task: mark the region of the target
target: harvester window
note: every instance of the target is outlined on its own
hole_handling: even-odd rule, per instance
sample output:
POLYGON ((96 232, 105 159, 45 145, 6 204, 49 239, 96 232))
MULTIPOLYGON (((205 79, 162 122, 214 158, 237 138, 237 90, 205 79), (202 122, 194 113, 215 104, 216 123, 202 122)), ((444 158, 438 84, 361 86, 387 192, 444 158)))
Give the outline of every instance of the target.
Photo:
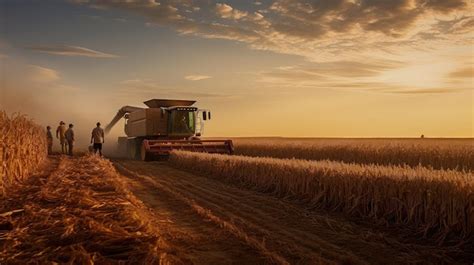
POLYGON ((171 133, 174 134, 185 134, 190 135, 194 134, 195 130, 194 112, 186 111, 173 111, 171 117, 172 115, 171 126, 171 133))
POLYGON ((188 112, 188 128, 190 128, 191 132, 194 132, 194 127, 195 123, 194 118, 194 112, 188 112))

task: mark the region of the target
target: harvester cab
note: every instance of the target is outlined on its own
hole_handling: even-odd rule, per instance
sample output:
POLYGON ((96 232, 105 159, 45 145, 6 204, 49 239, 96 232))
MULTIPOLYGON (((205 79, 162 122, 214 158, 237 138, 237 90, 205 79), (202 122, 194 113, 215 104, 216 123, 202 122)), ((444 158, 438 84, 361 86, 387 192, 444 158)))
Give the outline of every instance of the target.
POLYGON ((125 129, 126 137, 119 137, 118 144, 120 153, 132 159, 152 160, 159 157, 168 156, 172 150, 182 150, 198 152, 232 154, 233 152, 233 145, 231 140, 201 140, 200 137, 203 133, 205 121, 210 120, 211 116, 211 112, 206 109, 200 109, 194 106, 196 101, 189 100, 152 99, 143 103, 149 108, 126 106, 121 108, 113 119, 105 128, 106 133, 109 133, 113 126, 121 119, 125 119, 125 129))

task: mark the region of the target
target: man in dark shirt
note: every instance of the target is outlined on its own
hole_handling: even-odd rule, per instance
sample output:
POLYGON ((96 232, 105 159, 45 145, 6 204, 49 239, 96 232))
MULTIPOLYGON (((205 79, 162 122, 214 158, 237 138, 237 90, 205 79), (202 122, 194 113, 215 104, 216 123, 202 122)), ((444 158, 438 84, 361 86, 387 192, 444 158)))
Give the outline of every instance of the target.
POLYGON ((105 137, 104 130, 100 127, 101 125, 99 121, 96 125, 96 128, 93 129, 91 137, 91 143, 93 143, 94 154, 95 152, 96 154, 98 150, 99 153, 101 157, 102 155, 102 144, 105 143, 105 137))
POLYGON ((67 140, 68 146, 68 154, 71 156, 73 156, 73 150, 75 138, 73 128, 73 124, 69 124, 69 128, 66 130, 65 135, 65 139, 67 140))

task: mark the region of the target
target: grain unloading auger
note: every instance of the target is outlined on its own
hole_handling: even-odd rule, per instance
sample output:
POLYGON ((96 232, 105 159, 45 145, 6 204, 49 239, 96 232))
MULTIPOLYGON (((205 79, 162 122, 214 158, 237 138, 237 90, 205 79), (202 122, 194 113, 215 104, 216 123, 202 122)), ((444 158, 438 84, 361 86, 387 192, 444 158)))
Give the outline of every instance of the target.
POLYGON ((105 128, 105 132, 109 133, 112 128, 117 122, 123 118, 125 119, 125 132, 128 137, 119 137, 118 141, 119 151, 121 154, 125 154, 132 159, 152 160, 159 157, 168 156, 172 150, 181 150, 197 152, 228 154, 233 154, 233 144, 231 140, 202 140, 200 139, 204 126, 204 121, 208 120, 212 117, 210 111, 191 106, 197 101, 186 100, 152 99, 143 103, 148 106, 148 108, 125 106, 121 108, 113 119, 105 128))

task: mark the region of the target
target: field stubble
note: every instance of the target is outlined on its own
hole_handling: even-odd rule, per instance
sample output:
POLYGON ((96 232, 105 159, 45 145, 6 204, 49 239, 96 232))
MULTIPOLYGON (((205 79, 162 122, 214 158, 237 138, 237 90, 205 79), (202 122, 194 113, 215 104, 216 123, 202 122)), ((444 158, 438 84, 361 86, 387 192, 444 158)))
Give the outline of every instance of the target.
POLYGON ((420 167, 381 166, 352 164, 330 161, 314 161, 267 158, 259 158, 193 153, 176 151, 171 154, 170 161, 176 167, 203 174, 238 182, 244 186, 255 188, 261 191, 272 193, 278 196, 295 198, 315 207, 343 212, 349 215, 369 219, 391 226, 405 226, 413 228, 421 236, 438 240, 439 244, 449 242, 472 242, 474 231, 474 177, 472 173, 452 170, 437 170, 420 167))
POLYGON ((6 200, 0 201, 0 213, 8 213, 0 215, 0 264, 28 264, 33 260, 38 264, 175 264, 184 264, 171 253, 175 250, 165 242, 157 228, 153 224, 154 216, 150 214, 141 201, 131 194, 109 161, 93 156, 85 156, 80 158, 60 158, 53 172, 46 172, 42 175, 30 177, 23 185, 15 187, 14 192, 6 200))

